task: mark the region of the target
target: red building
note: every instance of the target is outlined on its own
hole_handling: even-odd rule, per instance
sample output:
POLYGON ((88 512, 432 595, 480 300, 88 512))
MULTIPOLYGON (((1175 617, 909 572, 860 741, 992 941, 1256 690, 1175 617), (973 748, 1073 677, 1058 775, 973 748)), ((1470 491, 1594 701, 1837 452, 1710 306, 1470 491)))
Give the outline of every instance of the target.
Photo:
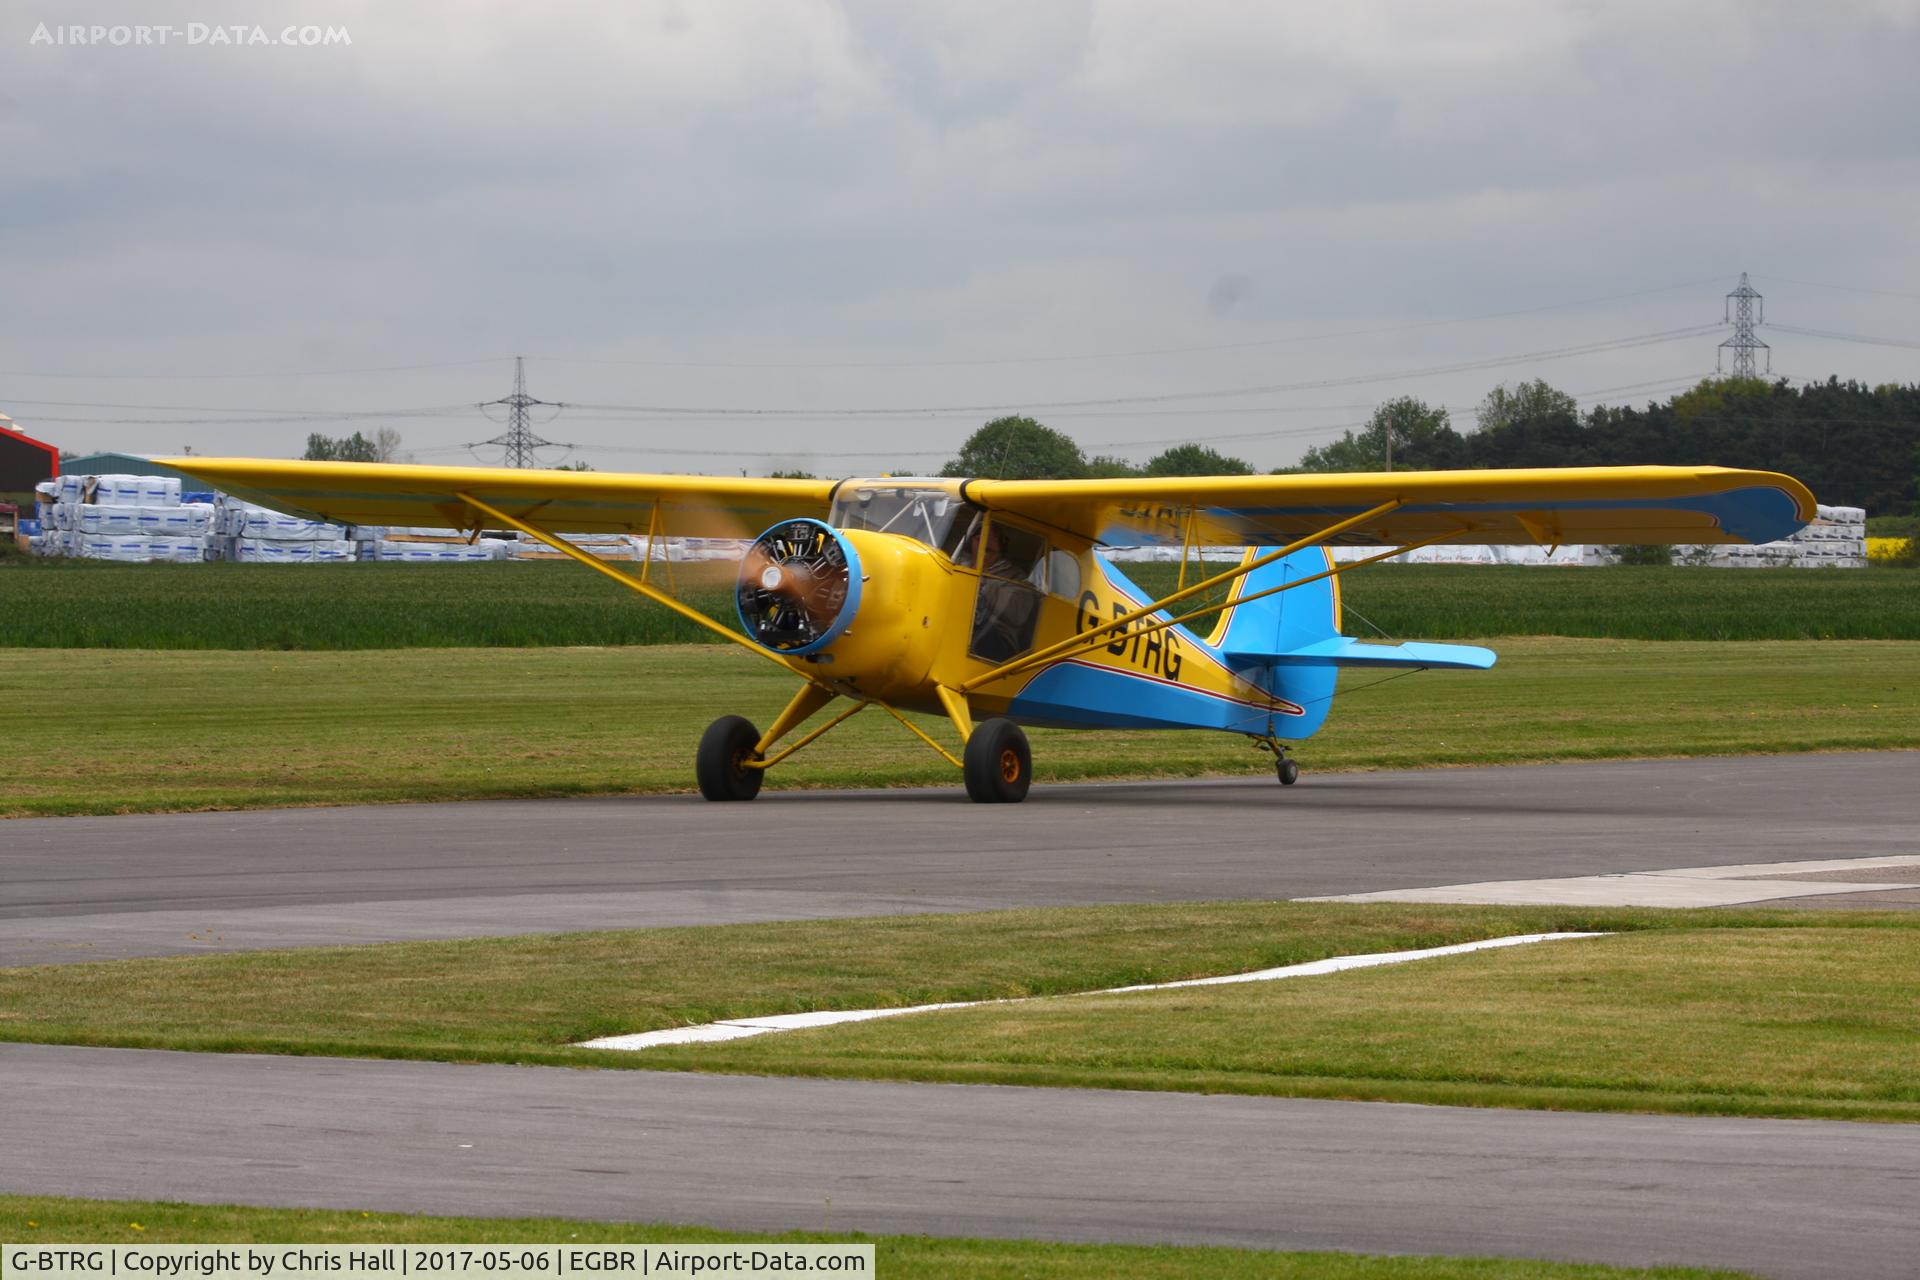
POLYGON ((0 493, 29 493, 37 483, 56 477, 59 473, 59 452, 56 447, 23 434, 6 415, 0 413, 0 493))

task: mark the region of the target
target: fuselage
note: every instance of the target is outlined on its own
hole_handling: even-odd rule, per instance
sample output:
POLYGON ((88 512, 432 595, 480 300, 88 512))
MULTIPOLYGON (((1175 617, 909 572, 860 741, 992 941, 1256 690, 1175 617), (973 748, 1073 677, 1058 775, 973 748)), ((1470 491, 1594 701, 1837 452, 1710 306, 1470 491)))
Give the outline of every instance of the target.
MULTIPOLYGON (((1270 693, 1271 671, 1232 665, 1222 647, 1232 620, 1226 613, 1197 622, 1205 636, 1180 625, 1155 628, 1164 611, 1050 657, 1047 652, 1101 625, 1137 611, 1154 600, 1080 536, 972 507, 958 494, 959 481, 849 481, 837 495, 828 522, 855 551, 860 575, 857 613, 828 644, 785 660, 800 674, 849 697, 880 700, 901 708, 941 714, 940 688, 959 689, 989 672, 1037 654, 1036 663, 972 688, 967 696, 975 716, 1005 715, 1025 724, 1077 728, 1216 729, 1295 739, 1311 734, 1326 717, 1325 699, 1315 706, 1270 693)), ((1224 566, 1202 571, 1196 563, 1186 571, 1189 583, 1224 566)))

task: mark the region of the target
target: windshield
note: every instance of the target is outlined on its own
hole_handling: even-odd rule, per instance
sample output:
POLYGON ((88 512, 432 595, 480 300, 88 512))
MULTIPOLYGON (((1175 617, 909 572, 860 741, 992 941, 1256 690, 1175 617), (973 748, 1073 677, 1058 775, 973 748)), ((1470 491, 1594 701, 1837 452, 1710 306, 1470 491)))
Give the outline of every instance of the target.
POLYGON ((908 537, 932 547, 942 547, 957 517, 966 508, 956 495, 958 481, 878 479, 846 481, 837 489, 828 521, 835 527, 893 533, 908 537))

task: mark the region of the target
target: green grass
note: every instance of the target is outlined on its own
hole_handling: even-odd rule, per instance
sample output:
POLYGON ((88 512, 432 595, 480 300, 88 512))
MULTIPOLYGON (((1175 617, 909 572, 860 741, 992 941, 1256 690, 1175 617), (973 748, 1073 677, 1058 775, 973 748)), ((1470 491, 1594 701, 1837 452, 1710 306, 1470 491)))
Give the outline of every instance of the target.
POLYGON ((1920 1080, 1910 1049, 1920 1035, 1920 917, 1905 914, 1476 907, 1415 904, 1220 903, 1082 908, 632 931, 200 956, 0 970, 0 1040, 131 1047, 1291 1095, 1569 1109, 1920 1120, 1920 1080), (574 1048, 584 1038, 763 1014, 1061 994, 1272 967, 1331 956, 1435 946, 1492 936, 1560 930, 1623 931, 1626 936, 1466 955, 1399 967, 1268 984, 1046 1001, 638 1053, 574 1048))
POLYGON ((1324 1252, 1273 1252, 1215 1247, 1133 1246, 803 1232, 760 1234, 728 1232, 695 1226, 596 1222, 552 1218, 480 1219, 313 1209, 267 1209, 141 1201, 92 1201, 50 1197, 0 1196, 0 1238, 11 1243, 200 1244, 294 1243, 328 1245, 439 1243, 592 1245, 607 1243, 874 1243, 876 1275, 890 1280, 967 1276, 990 1280, 1074 1280, 1121 1275, 1151 1280, 1561 1280, 1729 1280, 1744 1273, 1674 1267, 1643 1269, 1525 1260, 1481 1258, 1385 1257, 1324 1252))
MULTIPOLYGON (((0 647, 163 649, 358 649, 723 643, 696 626, 575 565, 558 563, 275 565, 134 565, 30 558, 0 562, 0 647)), ((1363 568, 1342 578, 1349 634, 1373 636, 1369 621, 1396 639, 1436 639, 1547 635, 1663 640, 1920 639, 1920 594, 1909 577, 1890 571, 1748 571, 1675 568, 1540 569, 1523 567, 1394 565, 1363 568)), ((732 565, 702 564, 675 569, 674 586, 689 603, 733 627, 732 565)), ((1145 588, 1171 591, 1177 566, 1140 564, 1122 567, 1145 588)))
POLYGON ((750 1073, 1319 1096, 1476 1105, 1920 1121, 1920 1077, 1911 1050, 1920 1036, 1920 930, 1910 924, 1862 931, 1799 927, 1656 932, 1510 949, 1315 979, 993 1007, 658 1051, 661 1066, 750 1073))
MULTIPOLYGON (((0 815, 64 814, 687 790, 699 732, 716 715, 737 711, 766 726, 792 692, 791 675, 733 649, 690 646, 601 649, 392 650, 350 653, 0 649, 0 732, 18 748, 0 758, 0 815)), ((1378 673, 1349 673, 1327 729, 1301 749, 1308 770, 1920 746, 1920 644, 1909 642, 1758 642, 1738 646, 1535 638, 1500 642, 1501 664, 1488 673, 1427 673, 1374 687, 1378 673)), ((1035 731, 1035 763, 1039 780, 1264 773, 1269 765, 1242 738, 1226 734, 1035 731)), ((954 770, 878 712, 867 712, 769 774, 770 788, 959 782, 954 770)), ((929 723, 931 732, 950 740, 951 726, 929 723)))

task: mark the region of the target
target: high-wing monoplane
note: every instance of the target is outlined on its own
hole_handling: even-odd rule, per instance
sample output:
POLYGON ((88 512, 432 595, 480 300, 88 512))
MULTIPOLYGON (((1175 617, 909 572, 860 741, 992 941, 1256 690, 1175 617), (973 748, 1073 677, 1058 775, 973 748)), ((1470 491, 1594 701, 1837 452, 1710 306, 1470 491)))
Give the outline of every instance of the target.
POLYGON ((1788 475, 1710 467, 1644 467, 1052 481, 881 477, 835 481, 720 478, 189 457, 164 461, 233 494, 280 510, 346 524, 510 528, 538 540, 793 673, 800 687, 765 732, 737 714, 714 720, 695 751, 698 787, 709 800, 752 800, 769 770, 869 706, 892 716, 960 770, 974 801, 1019 802, 1033 778, 1026 725, 1087 729, 1210 729, 1243 735, 1272 752, 1279 782, 1292 785, 1300 773, 1290 749, 1325 723, 1341 667, 1486 669, 1496 658, 1487 648, 1429 643, 1369 644, 1343 636, 1339 574, 1435 543, 1511 544, 1760 543, 1788 536, 1815 516, 1813 494, 1788 475), (748 538, 736 582, 738 630, 686 606, 651 575, 655 541, 674 537, 748 538), (1155 599, 1099 553, 1113 544, 1180 548, 1179 586, 1155 599), (647 556, 635 571, 591 557, 565 534, 623 532, 648 539, 647 556), (950 720, 958 742, 947 746, 902 714, 912 710, 950 720), (1237 563, 1214 572, 1192 566, 1197 551, 1244 547, 1237 563), (1342 544, 1379 550, 1336 563, 1328 549, 1342 544), (839 713, 796 738, 801 727, 837 701, 839 713))

